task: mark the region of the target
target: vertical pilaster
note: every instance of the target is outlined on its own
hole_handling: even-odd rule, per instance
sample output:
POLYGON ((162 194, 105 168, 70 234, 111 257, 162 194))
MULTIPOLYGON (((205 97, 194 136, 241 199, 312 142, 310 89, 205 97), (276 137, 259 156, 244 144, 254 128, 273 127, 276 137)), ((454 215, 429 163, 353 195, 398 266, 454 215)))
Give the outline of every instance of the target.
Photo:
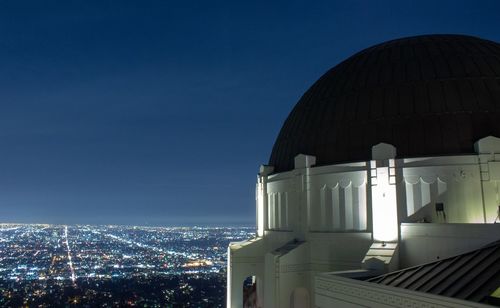
POLYGON ((299 229, 296 233, 297 239, 301 240, 305 240, 306 235, 309 230, 310 220, 311 220, 310 215, 311 198, 310 193, 310 168, 315 165, 316 161, 315 156, 300 154, 294 158, 295 165, 296 177, 296 182, 298 187, 296 189, 300 196, 299 209, 298 213, 299 215, 298 219, 299 221, 299 229))
POLYGON ((261 165, 259 170, 259 174, 257 179, 256 194, 256 205, 257 225, 257 235, 261 237, 264 233, 269 228, 268 223, 268 204, 267 183, 268 175, 272 173, 275 168, 271 166, 261 165))
POLYGON ((399 237, 398 209, 396 187, 396 175, 395 166, 396 148, 391 145, 382 143, 372 147, 371 173, 371 188, 373 235, 374 241, 385 242, 393 242, 398 241, 399 237))

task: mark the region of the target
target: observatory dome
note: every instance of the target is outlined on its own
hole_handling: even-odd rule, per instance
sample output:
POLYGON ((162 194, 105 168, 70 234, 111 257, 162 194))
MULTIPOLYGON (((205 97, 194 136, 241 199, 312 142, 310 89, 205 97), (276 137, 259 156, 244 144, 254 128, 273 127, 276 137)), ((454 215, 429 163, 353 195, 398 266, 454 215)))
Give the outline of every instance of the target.
POLYGON ((474 153, 474 142, 486 136, 500 136, 500 43, 465 35, 426 35, 393 40, 362 50, 326 72, 302 97, 288 116, 273 147, 269 163, 277 173, 294 168, 294 157, 299 154, 316 155, 316 165, 325 165, 346 162, 371 160, 371 147, 382 142, 394 145, 397 149, 397 158, 466 154, 474 153))

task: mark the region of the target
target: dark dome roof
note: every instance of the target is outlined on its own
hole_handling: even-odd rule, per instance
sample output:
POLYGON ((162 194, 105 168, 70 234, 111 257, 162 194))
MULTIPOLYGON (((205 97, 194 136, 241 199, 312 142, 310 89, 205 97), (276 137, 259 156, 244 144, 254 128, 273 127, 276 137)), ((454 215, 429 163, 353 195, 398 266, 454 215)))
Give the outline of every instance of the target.
POLYGON ((469 36, 457 35, 426 35, 389 41, 366 49, 347 59, 328 71, 303 95, 286 120, 274 145, 269 164, 275 167, 275 173, 293 169, 295 156, 300 153, 316 156, 317 166, 343 162, 371 160, 371 146, 383 142, 396 146, 398 157, 411 157, 473 153, 475 141, 489 135, 500 136, 500 44, 495 42, 469 36))

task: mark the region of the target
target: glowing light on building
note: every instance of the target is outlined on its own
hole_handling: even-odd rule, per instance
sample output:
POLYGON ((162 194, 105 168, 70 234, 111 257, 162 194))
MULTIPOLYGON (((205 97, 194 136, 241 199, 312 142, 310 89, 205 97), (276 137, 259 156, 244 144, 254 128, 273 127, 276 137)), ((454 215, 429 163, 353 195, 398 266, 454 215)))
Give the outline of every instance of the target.
POLYGON ((385 167, 377 168, 377 183, 372 186, 373 232, 373 240, 387 242, 396 241, 398 237, 397 207, 396 196, 396 185, 390 183, 389 168, 385 167))

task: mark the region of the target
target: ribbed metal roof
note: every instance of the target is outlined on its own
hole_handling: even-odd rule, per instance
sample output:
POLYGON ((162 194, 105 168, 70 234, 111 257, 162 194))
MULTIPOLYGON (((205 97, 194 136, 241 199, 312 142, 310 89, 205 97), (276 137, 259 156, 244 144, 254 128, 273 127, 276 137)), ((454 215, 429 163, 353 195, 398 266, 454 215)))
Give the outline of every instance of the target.
POLYGON ((339 64, 327 72, 303 95, 286 120, 274 145, 269 164, 275 167, 276 172, 293 169, 294 156, 301 153, 316 156, 318 166, 342 162, 371 160, 371 146, 383 142, 393 144, 397 149, 398 157, 411 157, 473 153, 473 142, 489 135, 500 137, 500 43, 464 35, 425 35, 394 40, 365 49, 339 64))
POLYGON ((485 302, 491 304, 495 304, 496 298, 491 297, 492 293, 496 290, 500 288, 500 241, 477 250, 454 257, 390 273, 367 280, 376 283, 396 287, 466 300, 477 302, 485 302))

